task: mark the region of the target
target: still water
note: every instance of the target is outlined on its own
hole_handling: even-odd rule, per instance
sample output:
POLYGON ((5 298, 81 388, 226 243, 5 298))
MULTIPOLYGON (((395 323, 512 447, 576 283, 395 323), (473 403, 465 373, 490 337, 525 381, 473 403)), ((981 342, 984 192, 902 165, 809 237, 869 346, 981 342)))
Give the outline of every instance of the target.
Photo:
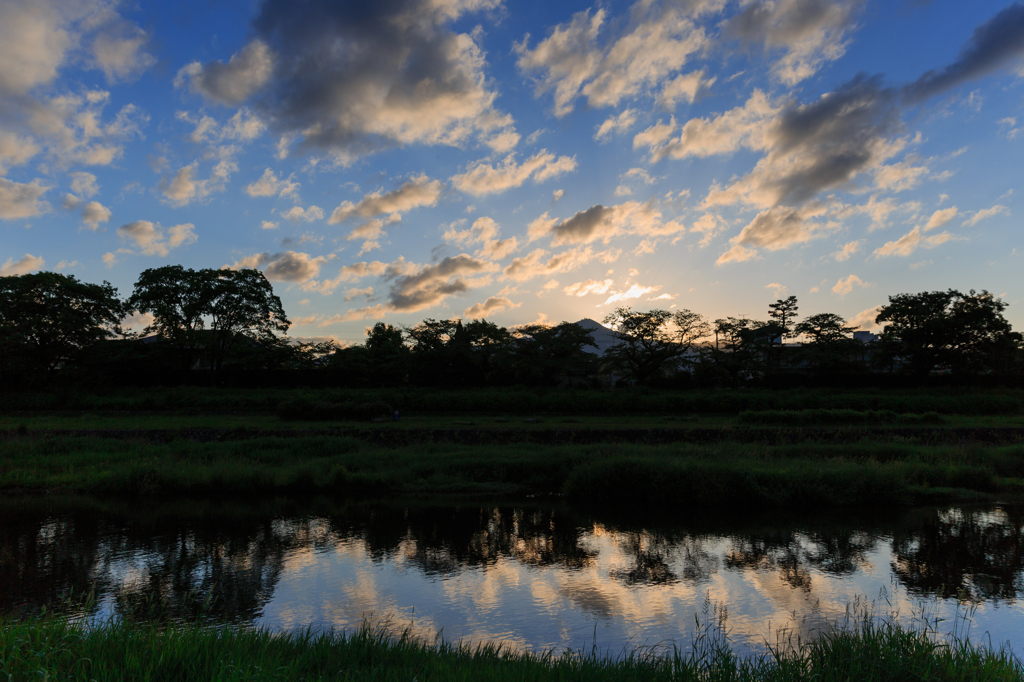
POLYGON ((585 513, 556 502, 431 504, 426 502, 345 504, 329 500, 191 501, 161 504, 79 498, 30 498, 0 500, 0 612, 23 614, 56 607, 86 609, 90 618, 139 614, 158 599, 171 617, 187 617, 200 611, 217 620, 282 628, 355 628, 366 620, 423 637, 473 642, 498 641, 535 651, 597 648, 611 654, 639 646, 676 645, 687 649, 696 631, 696 623, 722 622, 737 653, 760 651, 783 631, 811 637, 825 623, 841 619, 852 602, 872 604, 879 616, 895 612, 906 622, 940 618, 941 632, 957 631, 979 641, 1010 642, 1019 655, 1024 641, 1024 507, 918 509, 873 515, 813 514, 730 518, 719 515, 640 518, 585 513), (91 592, 95 597, 82 606, 81 596, 91 592))

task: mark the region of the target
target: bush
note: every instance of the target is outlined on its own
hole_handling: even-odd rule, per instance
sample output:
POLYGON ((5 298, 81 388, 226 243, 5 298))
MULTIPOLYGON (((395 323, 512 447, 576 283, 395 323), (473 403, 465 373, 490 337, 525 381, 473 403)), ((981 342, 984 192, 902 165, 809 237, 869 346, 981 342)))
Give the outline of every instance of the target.
POLYGON ((382 401, 358 402, 351 401, 337 402, 330 402, 322 400, 312 400, 308 398, 297 398, 279 403, 277 413, 281 419, 291 421, 368 421, 379 418, 390 419, 393 411, 390 405, 382 401))

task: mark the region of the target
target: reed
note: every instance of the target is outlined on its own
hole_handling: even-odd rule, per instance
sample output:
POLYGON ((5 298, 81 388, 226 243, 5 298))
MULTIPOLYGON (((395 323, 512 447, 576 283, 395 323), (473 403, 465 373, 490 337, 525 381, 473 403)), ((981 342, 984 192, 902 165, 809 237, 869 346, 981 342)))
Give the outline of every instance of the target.
POLYGON ((467 645, 442 641, 427 644, 406 634, 393 639, 384 629, 365 626, 352 632, 277 632, 258 627, 211 625, 201 622, 164 624, 141 621, 113 621, 89 625, 60 616, 46 615, 29 619, 0 621, 0 672, 9 680, 219 680, 538 680, 608 680, 789 682, 812 680, 826 682, 920 680, 999 682, 1023 679, 1024 667, 1007 646, 982 646, 964 638, 940 636, 934 627, 906 627, 893 618, 878 620, 867 615, 825 628, 820 636, 804 642, 783 641, 751 657, 738 657, 721 631, 697 627, 690 648, 636 648, 611 656, 598 650, 536 653, 508 648, 501 644, 467 645))

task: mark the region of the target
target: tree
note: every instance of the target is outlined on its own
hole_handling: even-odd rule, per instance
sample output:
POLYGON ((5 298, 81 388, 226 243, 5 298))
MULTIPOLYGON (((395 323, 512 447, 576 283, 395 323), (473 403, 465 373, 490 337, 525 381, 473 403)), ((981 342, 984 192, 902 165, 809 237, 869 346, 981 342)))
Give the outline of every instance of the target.
POLYGON ((0 277, 0 371, 5 373, 19 367, 30 370, 52 370, 64 364, 73 363, 83 350, 119 332, 119 324, 125 314, 124 306, 117 295, 117 290, 107 281, 100 285, 82 282, 73 276, 50 272, 39 272, 17 276, 0 277))
POLYGON ((192 368, 199 355, 206 354, 211 369, 220 369, 227 353, 241 346, 247 346, 247 352, 265 345, 269 348, 277 343, 278 333, 285 333, 290 326, 279 297, 275 295, 271 284, 259 270, 208 269, 194 270, 175 265, 145 270, 136 283, 134 292, 128 303, 129 309, 152 314, 155 321, 144 331, 164 337, 181 352, 184 368, 192 368))
POLYGON ((795 334, 807 337, 809 341, 804 347, 803 355, 812 366, 818 370, 832 373, 852 370, 857 366, 856 357, 862 345, 849 336, 859 327, 846 325, 846 320, 838 315, 830 313, 820 313, 809 317, 794 326, 795 334))
POLYGON ((890 296, 888 305, 883 306, 876 318, 876 324, 888 323, 881 335, 882 344, 890 358, 903 364, 905 371, 922 376, 934 370, 947 370, 959 374, 989 371, 998 368, 1000 357, 1014 355, 1024 340, 1020 333, 1014 332, 1002 314, 1007 305, 987 291, 964 293, 951 289, 945 292, 938 291, 890 296))
POLYGON ((401 383, 405 377, 408 370, 409 348, 405 345, 402 330, 391 325, 378 321, 367 333, 367 339, 365 343, 369 362, 373 369, 373 377, 379 384, 392 385, 401 383))
POLYGON ((564 321, 555 326, 537 325, 526 325, 515 329, 514 368, 515 382, 532 385, 552 385, 563 375, 585 375, 591 367, 596 356, 583 350, 584 346, 597 347, 592 334, 586 329, 575 323, 564 321))
POLYGON ((770 321, 776 322, 783 331, 779 334, 780 342, 786 338, 792 336, 792 325, 795 320, 798 309, 797 300, 796 296, 791 295, 786 299, 778 299, 775 303, 769 304, 769 315, 770 321))
POLYGON ((734 385, 753 378, 763 372, 774 340, 781 334, 781 328, 777 322, 767 322, 745 318, 729 317, 715 320, 713 331, 715 339, 714 345, 703 348, 702 366, 707 363, 716 374, 727 376, 734 385))
POLYGON ((675 313, 658 309, 647 312, 634 311, 627 307, 622 307, 605 317, 604 322, 620 333, 621 342, 605 351, 605 358, 628 373, 637 383, 646 383, 687 355, 699 339, 706 337, 711 333, 711 328, 703 316, 685 309, 675 313))

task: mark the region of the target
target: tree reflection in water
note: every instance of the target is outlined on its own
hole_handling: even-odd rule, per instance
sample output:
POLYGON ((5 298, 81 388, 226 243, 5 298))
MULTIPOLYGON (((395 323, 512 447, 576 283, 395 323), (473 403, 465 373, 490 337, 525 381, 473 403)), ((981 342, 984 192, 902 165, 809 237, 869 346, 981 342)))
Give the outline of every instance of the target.
POLYGON ((927 516, 912 532, 894 533, 892 571, 899 581, 912 595, 937 596, 975 602, 999 600, 1012 601, 1024 592, 1024 545, 1022 535, 1024 528, 1024 508, 1001 508, 987 511, 955 509, 927 516))
POLYGON ((607 536, 627 563, 608 568, 609 579, 631 588, 704 583, 720 571, 775 573, 790 589, 810 594, 815 575, 850 576, 870 565, 870 555, 891 537, 893 575, 915 595, 977 600, 1012 600, 1024 591, 1024 510, 951 511, 918 510, 883 521, 868 521, 760 522, 689 521, 677 525, 662 517, 654 523, 594 518, 560 505, 508 506, 493 505, 367 504, 354 506, 322 500, 304 503, 280 500, 253 504, 190 502, 148 507, 132 502, 30 499, 0 501, 0 592, 0 614, 29 613, 66 605, 69 597, 95 590, 97 605, 126 617, 151 617, 157 604, 162 618, 190 618, 206 607, 206 616, 222 621, 247 622, 259 618, 294 553, 333 550, 343 542, 360 544, 372 562, 383 564, 397 560, 427 576, 447 577, 468 570, 484 570, 503 560, 534 568, 550 567, 575 573, 598 566, 598 536, 607 536))

